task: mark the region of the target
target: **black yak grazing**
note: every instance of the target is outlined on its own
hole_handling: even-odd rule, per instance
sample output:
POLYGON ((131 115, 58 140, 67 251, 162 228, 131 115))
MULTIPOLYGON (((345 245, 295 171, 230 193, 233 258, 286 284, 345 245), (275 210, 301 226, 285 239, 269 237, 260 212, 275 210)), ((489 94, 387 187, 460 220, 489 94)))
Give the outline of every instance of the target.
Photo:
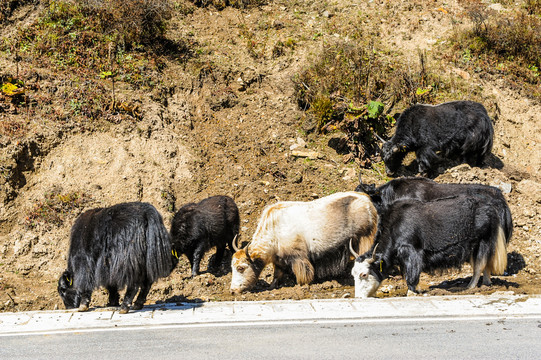
POLYGON ((230 251, 233 251, 232 244, 233 239, 239 233, 240 219, 238 209, 233 199, 227 196, 213 196, 203 200, 198 203, 189 203, 180 208, 173 218, 171 228, 171 234, 173 249, 179 254, 185 254, 190 262, 192 276, 199 275, 200 262, 205 252, 209 250, 211 247, 216 246, 216 253, 212 264, 209 264, 209 268, 215 268, 219 266, 222 260, 227 245, 230 251))
POLYGON ((473 276, 467 288, 476 287, 482 271, 484 285, 491 285, 490 274, 503 274, 507 264, 506 241, 497 211, 492 205, 475 196, 460 195, 426 202, 413 199, 398 200, 386 208, 380 219, 374 247, 356 259, 352 272, 355 282, 355 296, 363 298, 374 295, 381 282, 388 277, 395 266, 399 266, 408 286, 408 293, 416 292, 421 272, 429 272, 440 269, 457 268, 466 262, 471 262, 473 269, 473 276))
POLYGON ((456 158, 473 166, 481 166, 485 157, 491 153, 494 132, 491 120, 484 106, 478 103, 470 101, 453 101, 434 106, 422 104, 416 104, 407 109, 398 117, 394 136, 383 144, 382 153, 387 173, 393 175, 398 169, 407 153, 415 151, 418 164, 418 172, 425 173, 435 170, 435 164, 440 157, 447 158, 456 158))
POLYGON ((463 194, 471 196, 477 196, 481 200, 494 206, 497 210, 507 243, 510 241, 513 230, 513 222, 511 212, 506 200, 501 190, 495 187, 481 184, 442 184, 426 178, 420 177, 407 177, 394 179, 378 187, 373 184, 366 185, 361 182, 354 191, 365 192, 370 196, 375 207, 380 214, 389 206, 398 200, 407 198, 416 199, 423 201, 429 201, 441 198, 463 194))
POLYGON ((137 310, 142 308, 152 284, 159 278, 168 276, 178 261, 173 257, 169 235, 163 223, 162 217, 153 206, 147 203, 133 202, 119 204, 106 208, 97 208, 86 211, 77 218, 71 230, 67 269, 61 276, 58 282, 58 291, 67 309, 78 307, 80 311, 87 311, 93 290, 100 287, 107 288, 109 295, 108 306, 118 306, 120 289, 127 288, 121 307, 120 313, 127 313, 134 298, 139 293, 132 309, 137 310))

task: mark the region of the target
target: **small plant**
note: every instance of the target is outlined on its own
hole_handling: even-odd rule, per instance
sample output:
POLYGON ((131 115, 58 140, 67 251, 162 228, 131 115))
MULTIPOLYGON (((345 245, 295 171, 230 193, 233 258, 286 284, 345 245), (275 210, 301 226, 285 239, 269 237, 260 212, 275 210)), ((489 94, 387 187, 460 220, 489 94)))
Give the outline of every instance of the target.
POLYGON ((26 216, 25 221, 27 227, 34 228, 39 224, 43 224, 51 226, 60 226, 63 224, 65 217, 69 214, 80 210, 91 199, 86 194, 77 192, 67 193, 62 193, 56 189, 51 192, 44 195, 44 199, 35 204, 26 216))

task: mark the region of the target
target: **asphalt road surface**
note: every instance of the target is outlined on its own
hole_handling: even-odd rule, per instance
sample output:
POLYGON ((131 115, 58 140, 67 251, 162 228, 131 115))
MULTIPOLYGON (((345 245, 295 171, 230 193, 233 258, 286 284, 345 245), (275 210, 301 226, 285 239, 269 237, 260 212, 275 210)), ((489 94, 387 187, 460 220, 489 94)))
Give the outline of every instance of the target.
POLYGON ((337 359, 541 359, 541 316, 519 318, 480 317, 453 319, 448 318, 365 320, 326 320, 206 324, 192 324, 151 327, 140 326, 112 329, 92 329, 80 331, 56 332, 0 337, 0 359, 165 359, 337 359))

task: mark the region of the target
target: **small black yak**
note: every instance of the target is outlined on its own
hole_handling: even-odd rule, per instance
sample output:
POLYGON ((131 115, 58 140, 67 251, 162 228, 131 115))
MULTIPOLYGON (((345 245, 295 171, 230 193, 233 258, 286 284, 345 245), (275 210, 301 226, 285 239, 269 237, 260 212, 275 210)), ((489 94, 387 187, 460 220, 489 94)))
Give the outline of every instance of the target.
POLYGON ((133 202, 119 204, 106 208, 97 208, 86 211, 77 218, 71 230, 67 269, 58 280, 58 291, 67 309, 79 307, 79 311, 87 311, 90 302, 92 291, 100 287, 106 288, 109 294, 108 306, 119 306, 119 290, 126 287, 126 291, 121 307, 120 313, 127 313, 134 298, 139 293, 132 309, 137 310, 142 308, 152 284, 159 278, 168 276, 178 261, 172 255, 170 239, 161 216, 153 206, 147 203, 133 202))
POLYGON ((200 262, 203 256, 211 247, 216 246, 216 252, 212 264, 209 264, 209 268, 213 269, 220 266, 227 245, 230 251, 233 251, 232 242, 236 235, 238 235, 240 223, 239 211, 233 199, 227 196, 213 196, 203 200, 198 203, 190 203, 183 206, 175 215, 172 221, 171 230, 171 234, 173 250, 179 254, 185 254, 190 262, 192 277, 199 274, 200 262))
POLYGON ((393 175, 398 169, 407 153, 415 151, 418 164, 418 172, 425 173, 435 170, 435 166, 440 157, 447 158, 456 158, 473 166, 481 166, 486 156, 490 154, 492 148, 494 131, 491 120, 484 106, 478 103, 470 101, 453 101, 434 106, 422 104, 416 104, 406 110, 398 117, 394 136, 382 146, 382 153, 387 173, 393 175))
POLYGON ((507 243, 510 241, 513 230, 513 222, 511 212, 506 200, 501 190, 495 187, 481 184, 460 184, 450 183, 442 184, 426 178, 420 177, 408 177, 393 179, 378 187, 373 184, 363 184, 359 176, 360 183, 355 190, 368 194, 379 213, 383 213, 386 208, 398 200, 407 198, 416 199, 423 201, 429 201, 441 198, 464 194, 471 196, 477 196, 481 200, 491 204, 497 210, 507 243))
POLYGON ((466 262, 471 262, 473 269, 473 276, 467 288, 476 287, 482 271, 484 285, 491 285, 490 274, 503 274, 507 264, 506 240, 496 208, 478 197, 461 195, 427 202, 411 199, 398 200, 388 207, 380 218, 374 248, 356 259, 352 272, 355 282, 355 296, 363 298, 374 295, 381 282, 388 277, 396 266, 400 267, 408 287, 408 293, 416 292, 421 272, 429 272, 440 269, 458 268, 466 262))

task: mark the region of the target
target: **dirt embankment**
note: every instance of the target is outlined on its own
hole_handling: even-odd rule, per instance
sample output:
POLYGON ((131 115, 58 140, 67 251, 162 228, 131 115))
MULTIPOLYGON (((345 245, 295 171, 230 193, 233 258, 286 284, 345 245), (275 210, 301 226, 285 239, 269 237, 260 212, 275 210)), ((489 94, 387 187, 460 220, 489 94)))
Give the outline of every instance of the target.
MULTIPOLYGON (((62 308, 55 283, 65 266, 70 228, 77 214, 85 209, 128 201, 146 201, 155 205, 163 215, 168 226, 175 210, 183 204, 218 194, 233 196, 241 212, 241 232, 245 241, 251 237, 260 212, 265 205, 280 200, 309 200, 336 192, 355 189, 359 170, 366 182, 384 183, 386 178, 374 170, 360 170, 354 162, 344 163, 342 156, 327 145, 340 133, 318 136, 310 132, 303 113, 296 104, 291 80, 326 40, 339 36, 333 29, 359 20, 355 14, 369 14, 361 21, 372 22, 371 15, 383 5, 381 1, 328 5, 315 1, 291 5, 287 2, 271 2, 261 7, 242 10, 230 8, 220 11, 209 8, 197 8, 189 15, 173 17, 169 37, 194 37, 204 52, 201 62, 208 61, 207 70, 196 73, 175 62, 168 62, 163 74, 170 89, 166 101, 157 101, 149 94, 140 94, 126 85, 122 95, 143 97, 141 121, 113 125, 101 131, 79 133, 67 128, 48 128, 46 119, 32 119, 33 136, 14 142, 4 142, 1 149, 0 234, 0 311, 62 308), (45 196, 54 192, 77 193, 84 200, 78 209, 67 214, 60 226, 48 224, 29 225, 28 215, 45 196), (273 57, 273 43, 293 38, 296 46, 273 57), (248 42, 242 29, 250 29, 253 38, 248 42), (293 156, 292 149, 304 151, 304 156, 293 156)), ((509 89, 504 80, 456 71, 450 64, 449 75, 468 81, 490 102, 495 123, 494 157, 503 165, 481 169, 460 165, 450 169, 435 180, 442 182, 474 182, 499 186, 505 191, 515 222, 514 234, 509 247, 510 273, 495 280, 493 286, 463 291, 471 273, 467 265, 463 270, 422 276, 420 287, 428 294, 513 292, 526 294, 541 292, 541 155, 541 105, 509 89)), ((418 48, 431 52, 435 43, 453 29, 453 22, 461 8, 458 2, 418 2, 412 7, 397 5, 386 10, 395 17, 373 24, 381 42, 401 49, 405 57, 414 57, 418 48)), ((235 299, 229 294, 230 270, 226 260, 219 274, 206 273, 191 279, 187 261, 184 257, 170 277, 158 281, 152 288, 148 301, 217 301, 235 299)), ((272 271, 266 269, 254 292, 239 296, 238 300, 286 299, 348 297, 353 295, 352 279, 346 278, 305 286, 297 286, 291 281, 281 288, 270 291, 266 287, 272 280, 272 271)), ((399 275, 385 282, 377 296, 404 296, 407 288, 399 275)), ((13 73, 16 65, 9 56, 0 55, 0 65, 13 73)), ((92 304, 101 306, 106 302, 103 291, 97 291, 92 304)), ((38 73, 47 74, 48 69, 32 69, 38 73)), ((204 271, 211 251, 201 265, 204 271)), ((49 79, 50 87, 56 86, 54 79, 49 79)), ((5 121, 10 114, 0 114, 5 121)))

